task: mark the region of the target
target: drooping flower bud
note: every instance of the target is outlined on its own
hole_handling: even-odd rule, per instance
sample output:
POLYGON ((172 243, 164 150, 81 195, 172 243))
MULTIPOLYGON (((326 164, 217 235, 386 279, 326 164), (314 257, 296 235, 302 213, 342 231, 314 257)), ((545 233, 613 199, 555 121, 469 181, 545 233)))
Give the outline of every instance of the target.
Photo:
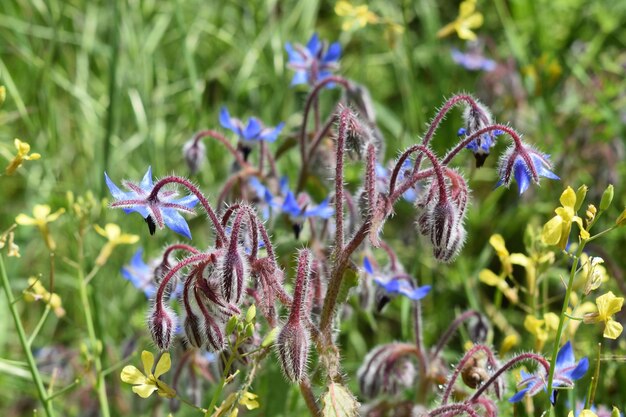
POLYGON ((183 149, 183 154, 186 163, 192 175, 196 174, 202 166, 206 158, 206 147, 204 143, 200 140, 196 140, 194 137, 184 144, 183 149))
POLYGON ((172 336, 176 325, 176 317, 173 311, 167 305, 155 305, 152 312, 149 317, 148 322, 149 329, 153 340, 156 346, 163 351, 168 350, 172 340, 172 336))
POLYGON ((305 374, 310 345, 309 334, 302 322, 296 322, 288 321, 286 325, 282 328, 277 337, 276 342, 277 353, 281 367, 287 379, 294 383, 300 382, 305 374))
POLYGON ((365 397, 372 398, 382 393, 394 395, 404 388, 412 386, 417 375, 415 367, 410 357, 415 355, 415 346, 405 343, 392 343, 383 345, 377 347, 368 353, 357 373, 357 376, 361 392, 365 397))
POLYGON ((231 247, 224 255, 221 263, 218 267, 221 273, 222 279, 222 294, 226 301, 238 304, 241 300, 249 273, 249 267, 247 259, 241 246, 237 246, 233 251, 232 244, 231 247))

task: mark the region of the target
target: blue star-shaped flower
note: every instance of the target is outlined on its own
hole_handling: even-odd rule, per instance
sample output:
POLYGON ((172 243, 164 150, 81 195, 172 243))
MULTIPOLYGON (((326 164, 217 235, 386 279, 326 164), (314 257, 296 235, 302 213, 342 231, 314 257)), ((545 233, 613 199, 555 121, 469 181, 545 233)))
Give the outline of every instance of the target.
POLYGON ((284 122, 279 123, 275 128, 265 127, 260 120, 254 117, 249 118, 246 126, 239 118, 231 117, 226 107, 222 107, 220 112, 219 119, 221 126, 234 132, 244 141, 259 141, 274 142, 283 128, 285 124, 284 122))
POLYGON ((388 294, 401 294, 415 301, 420 300, 426 296, 431 289, 431 286, 427 285, 419 287, 415 287, 410 279, 406 276, 397 276, 385 277, 375 272, 368 258, 369 257, 364 257, 363 266, 367 274, 374 277, 374 282, 385 290, 388 294))
POLYGON ((520 194, 527 190, 531 182, 539 183, 539 178, 544 177, 557 180, 560 178, 550 170, 551 166, 549 155, 541 153, 528 146, 524 146, 520 150, 514 145, 505 152, 500 161, 499 170, 498 170, 500 179, 496 186, 504 185, 508 187, 514 176, 518 185, 518 189, 520 194))
POLYGON ((138 289, 142 290, 148 299, 152 298, 156 292, 156 287, 154 281, 154 268, 151 267, 143 261, 143 249, 139 248, 136 252, 128 265, 122 267, 121 271, 122 275, 138 289))
POLYGON ((334 208, 329 206, 328 198, 324 199, 318 206, 310 207, 306 204, 299 204, 292 191, 288 191, 281 206, 280 207, 281 211, 289 215, 295 220, 303 220, 310 217, 319 217, 325 219, 330 218, 334 212, 334 208))
POLYGON ((488 72, 493 71, 496 67, 496 61, 487 58, 479 51, 471 50, 467 52, 462 52, 457 49, 452 49, 451 53, 453 61, 466 69, 473 71, 482 70, 488 72))
POLYGON ((155 225, 162 229, 165 225, 175 232, 191 239, 191 234, 187 222, 179 212, 194 213, 193 207, 198 203, 198 199, 194 194, 178 199, 176 191, 160 189, 155 199, 148 199, 154 187, 151 168, 149 167, 141 182, 136 183, 124 180, 122 184, 130 191, 126 192, 122 191, 116 186, 105 172, 105 181, 115 201, 109 205, 113 208, 123 208, 126 213, 137 212, 143 216, 150 228, 150 234, 154 233, 155 225))
MULTIPOLYGON (((587 357, 582 358, 580 361, 576 362, 571 343, 568 341, 558 352, 553 380, 553 387, 574 387, 574 381, 582 378, 587 371, 589 366, 587 357)), ((548 377, 543 370, 538 373, 532 374, 521 371, 522 379, 518 384, 518 388, 523 387, 522 389, 509 399, 509 402, 518 402, 526 395, 533 396, 543 389, 547 391, 547 383, 548 377)), ((556 390, 553 390, 550 396, 550 401, 554 404, 556 400, 556 390)))
MULTIPOLYGON (((496 130, 482 135, 471 142, 465 148, 471 150, 474 155, 476 159, 476 166, 479 167, 483 166, 484 162, 488 156, 492 147, 495 146, 495 141, 496 137, 505 133, 500 130, 496 130)), ((459 128, 457 135, 461 137, 467 136, 467 130, 464 128, 459 128)))
MULTIPOLYGON (((325 52, 325 43, 319 40, 317 33, 314 33, 305 47, 301 45, 297 44, 293 46, 289 43, 284 45, 289 57, 288 67, 296 71, 290 85, 305 84, 315 85, 319 81, 331 75, 333 71, 339 68, 338 60, 341 54, 341 47, 338 42, 332 43, 325 52)), ((327 86, 332 88, 332 85, 327 86)))

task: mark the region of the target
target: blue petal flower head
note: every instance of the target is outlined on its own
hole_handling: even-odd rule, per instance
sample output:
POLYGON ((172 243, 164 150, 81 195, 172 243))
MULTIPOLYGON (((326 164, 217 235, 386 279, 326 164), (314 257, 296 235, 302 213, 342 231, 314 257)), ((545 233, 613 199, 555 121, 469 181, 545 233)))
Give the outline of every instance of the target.
MULTIPOLYGON (((338 42, 332 43, 326 51, 325 42, 321 41, 316 33, 314 33, 305 47, 297 43, 294 47, 289 42, 285 46, 289 58, 288 67, 296 71, 290 85, 307 84, 314 85, 319 81, 331 75, 333 71, 337 70, 339 66, 338 61, 341 54, 341 47, 338 42)), ((333 87, 329 83, 328 87, 333 87)))
POLYGON ((476 71, 480 70, 488 72, 493 71, 496 67, 496 61, 486 58, 480 51, 470 50, 467 52, 462 52, 457 49, 452 49, 451 54, 455 63, 471 71, 476 71))
MULTIPOLYGON (((504 132, 500 130, 496 130, 484 134, 469 143, 465 148, 472 151, 477 161, 477 167, 481 167, 489 154, 492 147, 494 147, 497 136, 502 135, 504 132)), ((464 128, 459 128, 457 135, 462 139, 467 136, 467 130, 464 128)))
MULTIPOLYGON (((571 343, 568 341, 558 352, 553 380, 553 387, 574 387, 574 381, 583 377, 588 370, 589 364, 587 357, 582 358, 580 361, 576 362, 571 343)), ((523 371, 521 372, 522 380, 518 383, 518 387, 524 387, 508 400, 510 402, 518 402, 526 395, 533 396, 543 389, 547 391, 547 385, 548 377, 543 369, 539 373, 529 374, 523 371)), ((556 390, 553 390, 550 396, 550 400, 554 406, 556 399, 556 390)))
POLYGON ((246 126, 239 118, 231 117, 226 107, 222 107, 220 112, 219 119, 221 126, 234 132, 244 141, 259 141, 274 142, 282 130, 285 124, 284 122, 279 123, 276 127, 265 127, 260 120, 254 117, 249 118, 246 126))
POLYGON ((329 202, 328 198, 324 199, 319 205, 311 207, 306 204, 299 203, 291 191, 288 191, 281 206, 280 207, 281 211, 291 216, 294 220, 301 221, 310 217, 319 217, 325 219, 330 218, 334 212, 334 208, 329 206, 329 202))
POLYGON ((137 212, 143 216, 150 228, 150 234, 154 233, 155 225, 162 229, 165 225, 175 232, 190 239, 191 235, 187 222, 179 212, 194 213, 193 207, 198 203, 198 197, 191 195, 181 198, 177 198, 177 192, 172 190, 160 189, 155 199, 148 199, 154 187, 151 168, 150 166, 140 183, 125 181, 121 183, 128 189, 126 193, 117 187, 105 172, 105 181, 115 201, 109 205, 113 208, 123 208, 126 213, 137 212))
POLYGON ((550 156, 539 152, 527 145, 523 144, 519 150, 514 144, 501 157, 498 171, 500 179, 496 186, 504 185, 508 187, 514 177, 518 185, 518 189, 520 194, 527 190, 531 182, 538 184, 540 177, 544 177, 557 180, 560 178, 550 170, 551 168, 550 156))
POLYGON ((264 220, 269 219, 270 215, 270 210, 275 204, 273 195, 269 189, 261 183, 257 177, 251 176, 248 180, 248 184, 252 189, 255 193, 258 200, 257 209, 260 210, 263 216, 264 220))
POLYGON ((390 294, 398 294, 403 295, 415 301, 420 300, 426 296, 432 288, 428 285, 419 287, 415 287, 409 277, 405 275, 386 277, 381 274, 376 273, 367 256, 364 257, 363 266, 367 274, 374 277, 374 282, 390 294))
POLYGON ((129 281, 138 289, 142 290, 148 299, 152 298, 156 292, 156 287, 154 281, 154 268, 151 267, 143 261, 143 249, 139 248, 134 255, 129 264, 122 267, 121 272, 125 279, 129 281))

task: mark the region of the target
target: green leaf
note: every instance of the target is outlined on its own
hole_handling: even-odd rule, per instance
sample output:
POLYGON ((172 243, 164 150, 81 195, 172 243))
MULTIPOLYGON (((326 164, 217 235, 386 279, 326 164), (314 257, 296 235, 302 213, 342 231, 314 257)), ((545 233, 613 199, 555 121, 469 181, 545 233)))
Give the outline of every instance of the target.
POLYGON ((353 267, 348 267, 344 273, 344 275, 339 292, 338 299, 338 305, 344 303, 347 299, 349 294, 349 290, 354 287, 358 285, 359 278, 359 274, 357 270, 352 268, 353 267))
POLYGON ((264 339, 261 344, 262 347, 267 347, 273 344, 275 340, 278 333, 279 329, 277 326, 270 331, 264 339))
POLYGON ((347 388, 340 384, 336 383, 331 383, 328 387, 328 391, 321 397, 322 405, 322 417, 356 417, 358 414, 358 410, 359 404, 354 396, 347 388))

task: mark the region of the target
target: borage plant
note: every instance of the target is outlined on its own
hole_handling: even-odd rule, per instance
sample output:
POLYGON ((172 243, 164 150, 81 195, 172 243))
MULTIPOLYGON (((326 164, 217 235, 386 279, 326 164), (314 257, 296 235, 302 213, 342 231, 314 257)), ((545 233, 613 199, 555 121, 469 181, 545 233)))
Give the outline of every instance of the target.
MULTIPOLYGON (((232 173, 222 186, 215 207, 195 183, 173 174, 154 182, 150 169, 141 182, 124 181, 124 192, 107 176, 106 180, 114 199, 110 206, 140 213, 152 232, 165 226, 190 239, 190 229, 181 214, 193 212, 197 203, 206 214, 215 239, 207 249, 184 244, 171 245, 152 270, 154 284, 147 327, 160 351, 168 351, 179 336, 187 349, 204 349, 221 354, 221 379, 207 408, 199 408, 208 416, 228 415, 242 405, 252 408, 258 405, 249 389, 257 369, 273 348, 286 378, 299 386, 311 415, 358 415, 360 404, 344 384, 340 352, 336 342, 337 321, 362 260, 374 247, 386 250, 391 261, 385 271, 366 258, 364 279, 375 275, 377 284, 391 295, 402 294, 414 299, 416 343, 395 343, 375 348, 365 359, 358 376, 365 398, 419 382, 417 403, 440 382, 447 381, 442 404, 428 415, 481 414, 496 415, 496 406, 487 393, 503 394, 501 375, 520 361, 535 361, 547 375, 550 367, 544 357, 531 353, 521 354, 501 366, 489 348, 478 343, 465 355, 450 378, 446 378, 440 353, 456 328, 466 319, 481 316, 471 311, 458 318, 434 348, 428 350, 422 345, 420 299, 429 291, 404 272, 391 247, 382 236, 383 227, 401 197, 414 201, 417 232, 429 238, 435 260, 452 263, 463 247, 466 236, 464 224, 470 191, 461 171, 450 164, 466 148, 472 151, 481 167, 497 140, 511 141, 499 162, 499 185, 509 186, 514 179, 521 194, 542 177, 555 179, 548 156, 525 143, 511 126, 494 123, 488 109, 469 94, 454 95, 441 106, 420 142, 409 147, 391 164, 384 163, 384 144, 366 88, 332 72, 338 68, 340 45, 327 46, 315 34, 306 46, 287 46, 290 67, 296 71, 293 83, 310 85, 297 138, 300 160, 299 173, 280 173, 280 159, 286 152, 271 153, 268 144, 277 140, 284 124, 269 129, 258 119, 252 118, 246 123, 232 117, 224 107, 220 115, 220 124, 237 135, 236 145, 216 129, 198 132, 183 148, 191 172, 200 170, 205 151, 203 139, 219 140, 234 159, 232 173), (293 284, 278 260, 276 244, 265 225, 275 225, 279 217, 292 226, 298 239, 307 228, 305 248, 298 251, 293 284), (446 114, 456 106, 463 106, 464 127, 456 144, 443 156, 438 155, 429 146, 446 114), (318 205, 306 190, 312 178, 321 183, 334 171, 334 180, 328 197, 318 205), (341 88, 345 93, 323 120, 318 96, 330 88, 341 88), (344 174, 346 166, 353 159, 363 160, 363 183, 346 188, 344 174), (478 390, 462 402, 450 403, 456 378, 460 375, 478 390), (220 403, 225 387, 247 368, 246 378, 220 403), (417 358, 420 378, 413 378, 406 365, 411 357, 417 358), (296 189, 290 189, 287 177, 297 175, 296 189), (477 353, 488 370, 479 371, 477 353), (264 321, 256 321, 257 308, 264 321), (434 378, 436 367, 443 373, 434 378), (287 310, 287 320, 279 318, 287 310), (179 253, 176 261, 169 255, 179 253)), ((188 402, 158 378, 169 366, 169 355, 166 366, 160 363, 152 370, 153 359, 146 361, 145 373, 125 368, 124 379, 141 387, 134 390, 142 396, 154 392, 188 402)), ((360 410, 377 409, 373 402, 360 410)))

